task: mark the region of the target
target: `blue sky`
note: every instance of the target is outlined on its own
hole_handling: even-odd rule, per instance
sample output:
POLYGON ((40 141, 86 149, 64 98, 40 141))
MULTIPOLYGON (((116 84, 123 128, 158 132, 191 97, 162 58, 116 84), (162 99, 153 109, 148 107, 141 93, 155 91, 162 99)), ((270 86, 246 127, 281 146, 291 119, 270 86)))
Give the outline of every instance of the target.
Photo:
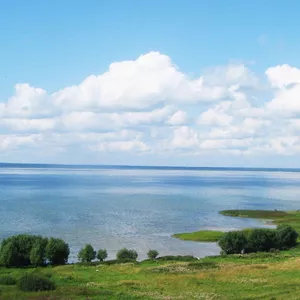
POLYGON ((300 105, 299 101, 300 65, 300 44, 298 36, 300 2, 291 0, 287 3, 282 1, 132 1, 37 1, 5 0, 0 2, 0 161, 25 162, 136 164, 251 166, 300 167, 300 105))

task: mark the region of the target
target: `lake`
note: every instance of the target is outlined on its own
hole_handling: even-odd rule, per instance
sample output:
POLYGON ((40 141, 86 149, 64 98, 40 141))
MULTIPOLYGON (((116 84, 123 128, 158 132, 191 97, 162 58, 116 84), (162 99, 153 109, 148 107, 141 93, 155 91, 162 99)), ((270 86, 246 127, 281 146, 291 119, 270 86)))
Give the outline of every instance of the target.
POLYGON ((219 215, 218 211, 225 209, 270 209, 287 210, 300 209, 300 170, 194 168, 119 167, 115 166, 96 167, 92 166, 77 166, 0 164, 0 239, 19 233, 38 234, 63 238, 69 243, 71 250, 70 261, 76 260, 78 250, 86 243, 90 243, 97 249, 106 247, 110 258, 114 258, 117 251, 123 247, 137 249, 140 259, 144 259, 149 248, 157 249, 161 255, 171 254, 192 255, 199 257, 219 254, 219 247, 214 243, 202 243, 182 241, 170 237, 174 233, 207 229, 217 229, 228 230, 248 227, 265 226, 257 220, 232 218, 219 215))

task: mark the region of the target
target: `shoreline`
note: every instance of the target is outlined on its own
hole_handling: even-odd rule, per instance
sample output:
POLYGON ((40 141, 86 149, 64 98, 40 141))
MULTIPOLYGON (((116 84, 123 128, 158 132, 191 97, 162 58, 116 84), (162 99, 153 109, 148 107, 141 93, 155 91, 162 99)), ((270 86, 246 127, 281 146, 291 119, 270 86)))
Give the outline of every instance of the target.
MULTIPOLYGON (((218 212, 219 214, 230 217, 237 218, 243 218, 256 219, 262 222, 267 226, 283 224, 283 223, 291 225, 293 227, 300 233, 300 211, 289 211, 267 210, 223 210, 218 212)), ((172 237, 185 241, 203 242, 206 243, 218 242, 222 235, 226 232, 221 230, 198 230, 200 231, 188 232, 176 233, 172 235, 172 237)), ((249 228, 243 228, 242 230, 249 230, 249 228)))

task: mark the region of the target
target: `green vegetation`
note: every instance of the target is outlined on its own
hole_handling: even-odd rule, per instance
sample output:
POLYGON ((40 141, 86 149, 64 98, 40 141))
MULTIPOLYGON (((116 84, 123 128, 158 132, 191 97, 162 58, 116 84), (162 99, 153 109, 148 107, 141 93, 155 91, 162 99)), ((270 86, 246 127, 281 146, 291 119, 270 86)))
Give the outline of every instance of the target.
POLYGON ((13 277, 9 275, 4 275, 0 276, 0 285, 15 285, 16 283, 16 279, 13 277))
POLYGON ((289 216, 289 213, 283 211, 279 211, 275 210, 274 211, 268 210, 224 210, 219 212, 221 214, 227 216, 238 217, 249 218, 266 219, 270 219, 270 220, 279 218, 283 218, 289 216))
POLYGON ((182 233, 174 234, 173 237, 183 240, 191 241, 204 242, 216 242, 221 238, 224 233, 225 232, 219 231, 206 230, 202 230, 200 231, 193 232, 187 233, 182 233))
POLYGON ((198 299, 235 300, 246 299, 250 300, 263 299, 279 299, 283 300, 298 299, 300 291, 300 262, 299 258, 300 248, 295 248, 288 251, 283 251, 279 253, 255 253, 243 255, 232 255, 209 257, 199 260, 195 259, 191 262, 166 260, 149 260, 141 262, 109 265, 103 263, 96 265, 86 266, 79 264, 40 268, 15 269, 11 268, 0 268, 0 276, 8 274, 13 277, 19 279, 25 274, 33 274, 47 278, 51 277, 51 281, 55 283, 56 289, 51 291, 33 292, 23 292, 16 286, 0 285, 1 294, 0 299, 5 300, 14 299, 18 300, 65 299, 84 300, 89 299, 136 300, 165 299, 198 299))
POLYGON ((78 260, 81 262, 90 262, 96 258, 96 252, 92 246, 93 245, 88 244, 80 250, 78 254, 78 260))
POLYGON ((20 277, 18 284, 19 289, 24 292, 33 292, 46 291, 50 291, 55 289, 55 284, 49 279, 45 277, 38 274, 28 273, 30 274, 25 274, 20 277))
POLYGON ((45 249, 46 257, 49 261, 50 264, 55 265, 62 265, 66 263, 67 263, 70 250, 68 244, 66 243, 61 239, 50 238, 45 249))
POLYGON ((131 249, 130 250, 125 248, 124 248, 120 250, 119 250, 117 254, 117 260, 122 261, 127 260, 131 260, 135 261, 137 259, 138 255, 136 251, 131 249))
POLYGON ((150 249, 147 254, 148 258, 152 260, 156 259, 159 254, 157 250, 153 249, 150 249))
MULTIPOLYGON (((249 299, 298 299, 300 292, 300 244, 296 244, 300 227, 300 212, 279 213, 278 217, 266 218, 278 225, 276 230, 270 229, 249 229, 225 233, 219 232, 218 240, 224 251, 221 255, 198 259, 192 256, 168 256, 158 257, 157 250, 149 250, 148 255, 149 259, 140 262, 136 261, 138 255, 136 251, 123 248, 117 254, 117 259, 104 261, 107 257, 107 251, 101 248, 97 254, 98 261, 94 261, 96 253, 91 245, 87 245, 79 252, 81 263, 65 265, 69 254, 69 247, 65 242, 59 239, 45 239, 41 237, 22 235, 8 238, 1 243, 0 256, 2 267, 0 267, 0 299, 32 299, 125 299, 129 300, 146 299, 249 299), (243 249, 247 251, 270 251, 240 254, 243 249)), ((207 236, 213 236, 212 231, 205 231, 207 236)), ((264 214, 260 211, 260 218, 264 214)))
POLYGON ((245 233, 241 231, 232 231, 224 234, 219 241, 219 245, 224 252, 224 253, 229 254, 237 254, 241 253, 243 249, 247 248, 248 241, 247 240, 245 233))
POLYGON ((97 253, 97 259, 102 262, 103 261, 107 258, 108 254, 107 256, 107 250, 105 249, 99 249, 97 253))

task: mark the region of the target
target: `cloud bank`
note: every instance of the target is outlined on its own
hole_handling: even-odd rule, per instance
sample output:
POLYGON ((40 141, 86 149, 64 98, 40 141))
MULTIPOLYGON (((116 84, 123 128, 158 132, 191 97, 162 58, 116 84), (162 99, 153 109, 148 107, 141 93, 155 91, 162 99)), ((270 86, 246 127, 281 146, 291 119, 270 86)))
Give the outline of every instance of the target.
POLYGON ((33 161, 37 153, 59 158, 61 153, 67 154, 77 148, 80 162, 85 163, 84 156, 100 156, 104 153, 127 153, 146 157, 150 155, 172 157, 211 155, 249 156, 258 157, 271 155, 288 156, 300 154, 300 69, 287 65, 278 65, 267 69, 260 77, 244 64, 230 64, 207 69, 198 77, 192 77, 184 73, 172 62, 171 58, 158 52, 150 52, 139 57, 135 60, 112 63, 104 74, 87 76, 79 85, 69 86, 50 94, 42 88, 34 87, 27 83, 16 83, 14 95, 8 99, 1 99, 0 106, 0 160, 7 158, 14 160, 14 153, 18 153, 18 158, 24 155, 27 161, 33 161))

